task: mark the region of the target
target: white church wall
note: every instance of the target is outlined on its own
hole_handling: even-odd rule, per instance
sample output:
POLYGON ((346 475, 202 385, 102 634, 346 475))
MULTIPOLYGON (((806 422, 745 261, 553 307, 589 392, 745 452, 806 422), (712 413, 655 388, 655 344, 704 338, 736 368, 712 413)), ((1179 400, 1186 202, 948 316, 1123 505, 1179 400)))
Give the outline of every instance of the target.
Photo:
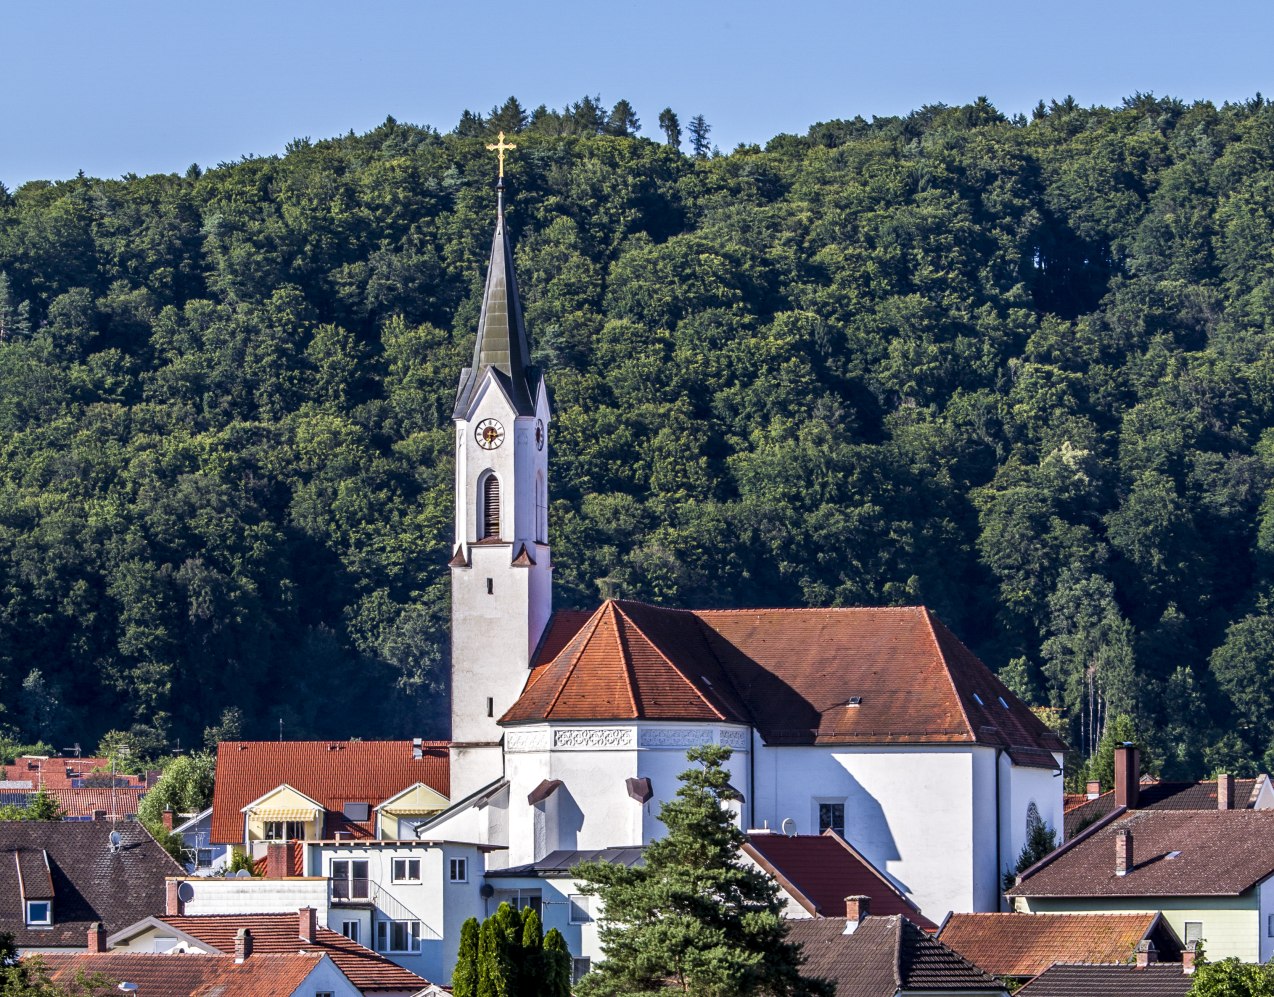
POLYGON ((1001 759, 1002 772, 1007 772, 1010 794, 1003 811, 1005 838, 1003 848, 1003 866, 1015 871, 1018 857, 1026 841, 1026 823, 1028 808, 1034 802, 1043 821, 1055 831, 1058 844, 1062 842, 1064 824, 1063 779, 1053 773, 1062 769, 1059 757, 1057 770, 1012 765, 1005 754, 1001 759))
POLYGON ((974 879, 974 762, 969 746, 937 747, 875 746, 800 746, 766 747, 757 753, 754 786, 756 797, 753 820, 780 830, 788 817, 795 833, 818 834, 819 801, 844 803, 846 837, 874 865, 888 876, 932 919, 939 922, 948 910, 967 911, 978 909, 974 879))
POLYGON ((689 767, 685 751, 702 743, 727 743, 737 751, 729 763, 732 784, 747 796, 747 735, 744 728, 710 724, 562 723, 511 728, 505 735, 506 771, 510 786, 508 865, 515 866, 536 861, 555 849, 589 849, 641 845, 665 833, 658 816, 661 801, 672 798, 680 784, 678 775, 689 767), (627 778, 649 778, 654 796, 643 805, 628 794, 627 778), (563 782, 548 800, 534 806, 526 805, 527 796, 546 779, 563 782))

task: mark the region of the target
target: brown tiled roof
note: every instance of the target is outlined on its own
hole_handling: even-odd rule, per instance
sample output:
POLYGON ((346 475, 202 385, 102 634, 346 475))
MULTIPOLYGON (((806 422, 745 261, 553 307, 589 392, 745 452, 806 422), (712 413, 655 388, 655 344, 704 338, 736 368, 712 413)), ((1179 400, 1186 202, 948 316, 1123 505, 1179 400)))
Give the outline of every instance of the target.
POLYGON ((901 916, 866 918, 851 935, 844 934, 845 918, 814 918, 788 921, 788 939, 801 944, 806 961, 801 970, 803 976, 835 981, 837 997, 891 997, 900 991, 1005 992, 999 982, 901 916))
POLYGON ((1018 764, 1054 767, 1053 752, 1065 749, 1061 741, 925 608, 732 610, 692 611, 665 609, 627 601, 607 601, 588 620, 554 618, 521 698, 501 719, 505 724, 553 719, 621 719, 720 720, 753 724, 768 743, 980 743, 1004 747, 1018 764))
POLYGON ((1137 943, 1156 934, 1155 943, 1162 959, 1177 941, 1158 913, 1100 914, 953 913, 942 927, 939 940, 991 974, 1002 977, 1035 977, 1056 962, 1120 963, 1133 961, 1137 943))
POLYGON ((110 932, 164 909, 166 877, 186 873, 137 822, 121 822, 114 827, 122 837, 122 847, 116 853, 108 844, 113 825, 107 822, 58 822, 14 821, 0 823, 0 933, 11 932, 20 948, 85 947, 88 924, 99 920, 110 932), (51 880, 54 924, 49 928, 27 928, 20 898, 19 867, 23 878, 42 874, 46 855, 51 880))
POLYGON ((224 997, 231 994, 251 995, 255 997, 291 997, 324 958, 321 953, 281 955, 254 955, 237 964, 232 955, 191 955, 175 956, 159 953, 108 952, 47 955, 43 956, 55 982, 69 982, 80 972, 104 975, 114 986, 123 982, 136 983, 139 997, 224 997))
POLYGON ((846 896, 870 896, 872 916, 903 915, 922 928, 933 931, 937 926, 931 921, 853 847, 831 830, 819 835, 749 834, 743 849, 763 868, 773 876, 812 915, 823 917, 844 917, 846 896))
POLYGON ((1015 896, 1235 896, 1243 893, 1274 872, 1274 810, 1187 811, 1183 810, 1139 810, 1122 813, 1073 839, 1024 874, 1023 881, 1009 892, 1015 896), (1124 876, 1115 875, 1115 833, 1122 828, 1132 832, 1133 868, 1124 876))
POLYGON ((145 786, 114 788, 76 788, 45 790, 56 800, 68 817, 89 817, 96 811, 103 811, 109 816, 126 817, 136 815, 140 801, 147 791, 145 786))
POLYGON ((1180 964, 1158 963, 1141 968, 1125 965, 1055 965, 1016 992, 1024 997, 1183 997, 1188 992, 1193 977, 1184 973, 1180 964))
MULTIPOLYGON (((1217 783, 1215 779, 1195 782, 1143 782, 1139 785, 1137 810, 1217 810, 1217 783)), ((1085 800, 1065 812, 1066 835, 1068 839, 1115 809, 1114 791, 1110 791, 1090 800, 1085 800)), ((1249 809, 1254 806, 1261 784, 1261 778, 1235 778, 1234 783, 1234 809, 1249 809)))
POLYGON ((311 741, 223 742, 219 745, 210 839, 215 843, 240 844, 243 840, 243 807, 285 783, 315 800, 326 809, 325 825, 362 837, 373 837, 374 807, 420 781, 446 797, 450 795, 448 743, 424 741, 422 758, 414 758, 411 740, 395 741, 311 741), (373 810, 366 822, 354 822, 343 818, 342 809, 346 802, 367 802, 373 810))
POLYGON ((177 930, 196 938, 223 953, 234 954, 235 934, 240 928, 248 928, 252 934, 254 954, 283 954, 301 951, 317 951, 327 954, 356 987, 364 992, 418 990, 428 985, 428 981, 394 963, 387 958, 326 927, 318 926, 313 944, 300 939, 298 914, 243 914, 239 915, 165 916, 159 920, 177 930))

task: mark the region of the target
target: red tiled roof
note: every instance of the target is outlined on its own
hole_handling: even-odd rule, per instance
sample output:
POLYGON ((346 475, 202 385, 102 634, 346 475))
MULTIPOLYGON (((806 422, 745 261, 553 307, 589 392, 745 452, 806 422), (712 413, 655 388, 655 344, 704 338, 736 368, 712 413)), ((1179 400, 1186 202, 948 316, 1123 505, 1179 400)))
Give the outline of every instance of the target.
MULTIPOLYGON (((1158 913, 1102 914, 953 913, 942 927, 939 940, 991 974, 1002 977, 1035 977, 1055 963, 1125 963, 1133 961, 1137 944, 1151 936, 1161 919, 1158 913)), ((1161 958, 1168 954, 1165 950, 1173 939, 1162 937, 1155 940, 1161 958)))
POLYGON ((230 994, 249 994, 253 997, 291 997, 323 959, 321 953, 281 955, 254 955, 237 964, 232 955, 172 955, 160 953, 107 952, 41 955, 55 982, 69 982, 80 972, 90 975, 102 974, 114 985, 125 982, 136 984, 139 997, 219 997, 230 994))
POLYGON ((1136 897, 1177 896, 1239 896, 1274 872, 1274 810, 1187 811, 1183 810, 1138 810, 1117 814, 1065 844, 1025 873, 1021 882, 1008 893, 1013 896, 1136 897), (1115 873, 1115 835, 1122 828, 1131 832, 1133 867, 1122 877, 1115 873))
POLYGON ((311 741, 223 742, 219 745, 210 839, 215 843, 240 844, 243 840, 243 807, 285 783, 319 803, 327 812, 327 823, 362 837, 373 836, 374 807, 420 781, 446 797, 450 795, 448 743, 424 741, 422 758, 414 758, 411 740, 394 741, 311 741), (353 822, 343 818, 342 809, 346 802, 367 802, 373 810, 367 822, 353 822))
POLYGON ((802 945, 805 962, 800 971, 803 976, 830 980, 836 982, 836 997, 892 997, 906 991, 972 992, 982 994, 1004 991, 1001 984, 964 958, 918 928, 904 917, 867 917, 851 934, 845 935, 845 918, 815 918, 787 921, 788 939, 802 945))
POLYGON ((743 849, 768 872, 812 915, 824 917, 844 917, 846 896, 870 896, 872 916, 902 915, 925 930, 936 930, 936 925, 926 917, 852 846, 833 832, 829 831, 819 835, 749 834, 743 849))
POLYGON ((1050 767, 1064 744, 925 608, 675 611, 627 601, 606 601, 590 618, 554 616, 522 696, 501 720, 506 724, 554 719, 620 719, 719 720, 754 724, 768 743, 980 743, 1004 747, 1017 763, 1050 767))
POLYGON ((101 780, 108 788, 112 778, 120 785, 146 787, 146 776, 120 773, 112 777, 110 758, 76 758, 23 756, 16 759, 12 765, 0 766, 0 780, 30 781, 34 789, 43 785, 47 790, 72 789, 74 781, 85 779, 101 780))
POLYGON ((326 953, 356 987, 365 992, 389 990, 420 990, 430 982, 399 966, 385 957, 326 927, 318 926, 313 944, 300 939, 298 914, 240 914, 236 915, 162 916, 159 920, 177 930, 196 938, 224 953, 234 953, 236 931, 247 927, 252 933, 254 954, 279 954, 316 951, 326 953))
POLYGON ((68 817, 81 817, 90 816, 96 811, 103 811, 107 815, 123 817, 136 815, 140 800, 148 790, 143 786, 112 788, 69 788, 46 790, 47 794, 53 798, 65 812, 68 817))

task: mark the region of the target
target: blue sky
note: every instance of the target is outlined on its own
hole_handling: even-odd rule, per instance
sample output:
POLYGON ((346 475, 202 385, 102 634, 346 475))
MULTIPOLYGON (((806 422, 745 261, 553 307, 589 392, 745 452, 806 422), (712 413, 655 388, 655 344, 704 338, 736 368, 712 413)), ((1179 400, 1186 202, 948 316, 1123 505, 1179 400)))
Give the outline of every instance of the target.
POLYGON ((1273 88, 1269 75, 1274 5, 1267 2, 1136 2, 1077 0, 1063 4, 913 0, 789 3, 601 0, 546 3, 368 0, 358 3, 221 0, 9 0, 0 6, 0 72, 5 98, 0 123, 0 181, 12 188, 30 179, 160 172, 279 152, 294 137, 320 138, 375 127, 387 116, 450 131, 464 108, 484 111, 514 93, 526 105, 561 106, 588 93, 631 100, 643 124, 642 134, 656 136, 658 111, 671 105, 684 122, 702 112, 722 150, 833 118, 904 113, 927 102, 964 103, 984 94, 1005 113, 1028 110, 1038 100, 1074 95, 1081 104, 1112 104, 1138 90, 1193 99, 1242 100, 1273 88))

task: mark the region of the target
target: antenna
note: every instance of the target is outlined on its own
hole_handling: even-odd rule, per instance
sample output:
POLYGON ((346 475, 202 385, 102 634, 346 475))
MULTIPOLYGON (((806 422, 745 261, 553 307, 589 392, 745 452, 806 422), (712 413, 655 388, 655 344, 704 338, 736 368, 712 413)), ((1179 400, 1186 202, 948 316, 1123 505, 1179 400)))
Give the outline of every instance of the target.
POLYGON ((284 723, 282 717, 279 720, 279 741, 281 742, 283 739, 283 731, 284 723))

